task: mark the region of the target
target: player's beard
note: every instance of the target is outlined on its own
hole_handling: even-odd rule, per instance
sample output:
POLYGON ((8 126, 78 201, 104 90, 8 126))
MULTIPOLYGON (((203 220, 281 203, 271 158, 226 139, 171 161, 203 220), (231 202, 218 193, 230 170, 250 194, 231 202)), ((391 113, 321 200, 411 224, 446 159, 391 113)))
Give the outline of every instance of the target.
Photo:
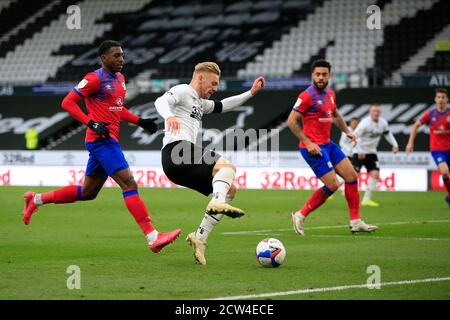
POLYGON ((328 84, 328 80, 327 82, 323 82, 323 87, 319 87, 318 84, 318 82, 314 81, 313 82, 314 86, 318 89, 320 90, 324 90, 327 86, 328 84))

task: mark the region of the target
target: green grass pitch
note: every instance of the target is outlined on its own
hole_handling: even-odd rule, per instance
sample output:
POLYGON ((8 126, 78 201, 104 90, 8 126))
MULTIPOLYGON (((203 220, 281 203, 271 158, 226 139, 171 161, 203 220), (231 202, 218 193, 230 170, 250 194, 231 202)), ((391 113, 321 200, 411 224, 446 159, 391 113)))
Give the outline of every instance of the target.
MULTIPOLYGON (((153 254, 147 247, 144 238, 125 206, 119 188, 104 189, 94 201, 41 207, 29 226, 24 226, 21 219, 23 192, 31 188, 13 187, 0 187, 0 299, 200 299, 282 292, 296 290, 366 284, 368 278, 367 267, 374 264, 381 268, 381 283, 450 277, 450 211, 444 200, 443 192, 411 193, 376 193, 374 199, 380 202, 380 208, 362 208, 362 218, 368 222, 379 224, 380 230, 371 234, 352 234, 347 230, 348 216, 345 200, 339 192, 311 215, 307 222, 306 237, 300 238, 292 230, 290 212, 306 201, 311 191, 261 190, 240 190, 234 204, 247 212, 245 217, 233 220, 225 217, 208 240, 207 265, 202 267, 195 264, 189 247, 183 239, 198 226, 208 199, 193 191, 185 189, 140 189, 141 196, 153 213, 153 221, 158 229, 166 230, 178 227, 182 229, 181 238, 158 254, 153 254), (278 269, 266 269, 258 266, 254 252, 257 243, 265 237, 275 237, 283 242, 287 250, 286 262, 278 269), (69 290, 65 284, 69 275, 66 271, 69 265, 78 265, 81 271, 81 290, 69 290)), ((275 299, 450 299, 450 280, 443 281, 383 286, 379 289, 360 288, 267 297, 275 299)), ((52 188, 34 188, 42 192, 52 188)))

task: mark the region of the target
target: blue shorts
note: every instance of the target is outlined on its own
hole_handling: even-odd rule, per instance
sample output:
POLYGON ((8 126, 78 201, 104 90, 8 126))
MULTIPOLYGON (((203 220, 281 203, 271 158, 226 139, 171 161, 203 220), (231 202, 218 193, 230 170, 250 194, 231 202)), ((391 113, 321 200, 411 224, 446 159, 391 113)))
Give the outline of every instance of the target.
POLYGON ((322 151, 322 155, 313 155, 308 152, 306 148, 300 148, 300 152, 305 160, 318 178, 333 170, 335 165, 342 161, 346 156, 339 147, 333 142, 323 145, 319 145, 322 151))
POLYGON ((437 166, 441 163, 447 163, 448 166, 450 166, 450 150, 446 150, 448 151, 431 151, 432 156, 437 166))
POLYGON ((86 168, 86 176, 97 176, 106 180, 108 176, 112 176, 120 170, 128 168, 129 166, 118 142, 111 138, 109 138, 94 142, 85 142, 86 147, 89 152, 89 159, 86 168))

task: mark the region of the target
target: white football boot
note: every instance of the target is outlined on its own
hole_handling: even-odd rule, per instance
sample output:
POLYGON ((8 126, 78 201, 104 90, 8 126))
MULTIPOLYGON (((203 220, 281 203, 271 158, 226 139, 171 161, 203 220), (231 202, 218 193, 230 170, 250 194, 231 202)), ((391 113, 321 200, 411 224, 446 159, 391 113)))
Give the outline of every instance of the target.
POLYGON ((357 220, 359 221, 351 222, 349 226, 350 230, 352 233, 359 232, 372 232, 378 229, 378 227, 374 225, 367 224, 363 221, 361 220, 357 220))
POLYGON ((195 232, 191 232, 193 233, 188 234, 186 240, 191 247, 193 251, 196 262, 201 265, 206 265, 206 260, 204 254, 205 254, 206 246, 206 242, 201 241, 200 239, 195 236, 195 232))
POLYGON ((304 225, 305 217, 303 216, 297 211, 298 212, 292 212, 293 227, 295 232, 299 235, 302 236, 304 236, 304 225))

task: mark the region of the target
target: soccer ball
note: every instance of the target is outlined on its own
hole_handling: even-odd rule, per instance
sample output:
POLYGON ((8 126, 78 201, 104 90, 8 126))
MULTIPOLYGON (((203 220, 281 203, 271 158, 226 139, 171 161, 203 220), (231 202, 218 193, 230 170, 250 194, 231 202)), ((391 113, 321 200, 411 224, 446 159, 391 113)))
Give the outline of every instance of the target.
POLYGON ((286 251, 282 242, 274 238, 266 238, 259 243, 256 248, 256 258, 259 264, 264 267, 273 268, 280 266, 284 262, 286 255, 286 251))

